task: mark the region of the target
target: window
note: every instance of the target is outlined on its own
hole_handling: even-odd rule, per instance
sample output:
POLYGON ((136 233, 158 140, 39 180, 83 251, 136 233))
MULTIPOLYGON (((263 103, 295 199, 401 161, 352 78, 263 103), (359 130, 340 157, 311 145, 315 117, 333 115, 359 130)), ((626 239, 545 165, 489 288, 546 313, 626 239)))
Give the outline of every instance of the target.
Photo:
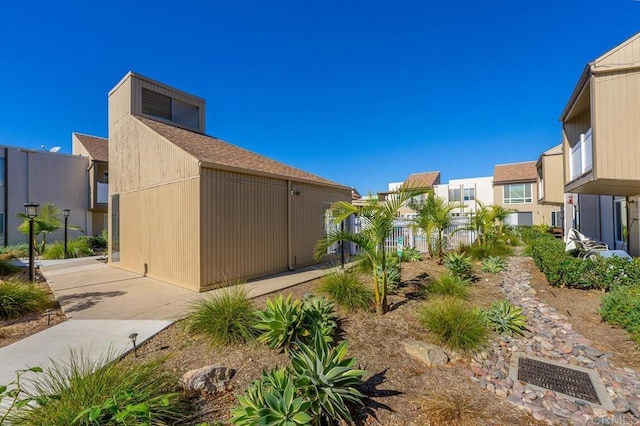
POLYGON ((554 227, 562 227, 562 218, 561 211, 553 211, 555 212, 551 212, 551 226, 554 227))
POLYGON ((449 189, 449 200, 450 202, 461 201, 461 192, 459 188, 457 189, 449 189))
POLYGON ((111 217, 111 251, 110 262, 120 262, 120 255, 119 220, 119 194, 115 194, 111 196, 111 204, 112 208, 111 217))
POLYGON ((525 184, 510 184, 504 186, 504 193, 503 204, 513 204, 532 203, 532 190, 530 182, 525 184))
POLYGON ((144 88, 141 89, 142 99, 142 105, 141 109, 142 113, 164 120, 170 121, 181 126, 193 129, 199 129, 200 125, 199 120, 200 120, 199 107, 194 105, 189 104, 160 93, 144 88))
POLYGON ((463 190, 464 194, 464 201, 471 201, 475 200, 475 188, 466 188, 463 190))
POLYGON ((615 240, 622 243, 626 242, 627 236, 627 205, 626 200, 620 199, 614 201, 614 211, 615 233, 615 240))
POLYGON ((167 120, 171 120, 172 118, 171 97, 143 88, 142 89, 142 113, 167 120))

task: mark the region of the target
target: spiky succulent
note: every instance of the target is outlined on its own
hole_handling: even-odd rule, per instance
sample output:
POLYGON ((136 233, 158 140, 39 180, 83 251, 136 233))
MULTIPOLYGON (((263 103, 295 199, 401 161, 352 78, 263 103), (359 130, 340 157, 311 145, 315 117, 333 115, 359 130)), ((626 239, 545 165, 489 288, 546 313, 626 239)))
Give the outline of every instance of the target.
POLYGON ((499 334, 516 335, 522 335, 527 326, 527 321, 526 316, 522 314, 523 308, 517 308, 505 299, 504 301, 495 301, 485 313, 485 317, 493 329, 499 334))

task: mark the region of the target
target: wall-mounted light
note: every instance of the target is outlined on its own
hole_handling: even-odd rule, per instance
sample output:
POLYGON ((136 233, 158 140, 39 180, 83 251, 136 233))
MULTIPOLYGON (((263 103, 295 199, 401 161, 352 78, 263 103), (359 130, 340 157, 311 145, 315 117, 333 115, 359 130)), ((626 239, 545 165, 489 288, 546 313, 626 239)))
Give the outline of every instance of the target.
POLYGON ((297 190, 296 191, 292 190, 291 189, 290 195, 293 196, 295 195, 296 196, 302 195, 302 192, 297 190))

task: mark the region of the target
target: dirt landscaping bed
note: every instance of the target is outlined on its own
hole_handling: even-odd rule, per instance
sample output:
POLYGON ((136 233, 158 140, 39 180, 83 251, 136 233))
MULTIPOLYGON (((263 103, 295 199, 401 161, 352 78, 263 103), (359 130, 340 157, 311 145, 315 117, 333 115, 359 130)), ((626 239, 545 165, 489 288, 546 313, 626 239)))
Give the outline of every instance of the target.
MULTIPOLYGON (((353 413, 358 425, 378 424, 385 425, 416 425, 438 424, 436 420, 428 418, 423 408, 426 396, 446 392, 453 392, 460 401, 473 407, 477 415, 467 418, 467 425, 543 425, 505 401, 484 390, 469 380, 468 358, 464 357, 443 367, 428 368, 408 356, 403 349, 404 342, 410 339, 435 342, 434 338, 418 324, 414 313, 417 306, 424 303, 423 288, 429 277, 440 274, 445 268, 428 260, 403 265, 402 275, 405 283, 395 295, 390 296, 391 311, 383 316, 367 313, 350 314, 340 311, 342 335, 349 343, 348 356, 359 358, 359 368, 367 370, 365 392, 370 398, 364 406, 353 413)), ((231 392, 203 398, 198 401, 202 421, 227 423, 229 411, 237 403, 234 395, 242 393, 252 380, 257 379, 262 371, 289 364, 286 355, 257 343, 232 347, 212 348, 205 339, 187 334, 178 322, 154 338, 141 348, 138 360, 170 355, 166 366, 179 375, 189 370, 209 365, 221 365, 233 368, 237 371, 231 392)), ((504 298, 498 286, 499 275, 480 274, 472 287, 470 300, 476 306, 487 307, 495 300, 504 298)), ((284 295, 292 294, 294 298, 301 298, 308 293, 317 294, 318 279, 283 291, 284 295)), ((255 300, 257 308, 265 306, 267 296, 255 300)))
MULTIPOLYGON (((57 324, 64 322, 67 318, 56 301, 52 305, 47 313, 38 313, 29 315, 19 318, 3 320, 0 319, 0 347, 4 347, 37 333, 57 324)), ((44 279, 38 274, 36 285, 37 285, 47 290, 50 294, 50 297, 53 301, 53 294, 50 288, 44 279)), ((26 279, 26 272, 17 274, 14 276, 19 279, 26 279)), ((12 277, 3 277, 5 279, 12 277)))

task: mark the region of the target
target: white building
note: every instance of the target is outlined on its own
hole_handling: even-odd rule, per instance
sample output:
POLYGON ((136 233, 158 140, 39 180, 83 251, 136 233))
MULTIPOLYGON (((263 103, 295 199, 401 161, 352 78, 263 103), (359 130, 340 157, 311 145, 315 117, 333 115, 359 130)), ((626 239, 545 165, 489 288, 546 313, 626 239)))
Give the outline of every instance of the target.
POLYGON ((448 201, 462 204, 464 206, 453 213, 457 216, 462 216, 466 214, 475 212, 477 208, 476 201, 480 201, 485 206, 493 204, 493 176, 481 177, 450 180, 448 184, 443 184, 434 186, 435 194, 436 195, 448 201))

